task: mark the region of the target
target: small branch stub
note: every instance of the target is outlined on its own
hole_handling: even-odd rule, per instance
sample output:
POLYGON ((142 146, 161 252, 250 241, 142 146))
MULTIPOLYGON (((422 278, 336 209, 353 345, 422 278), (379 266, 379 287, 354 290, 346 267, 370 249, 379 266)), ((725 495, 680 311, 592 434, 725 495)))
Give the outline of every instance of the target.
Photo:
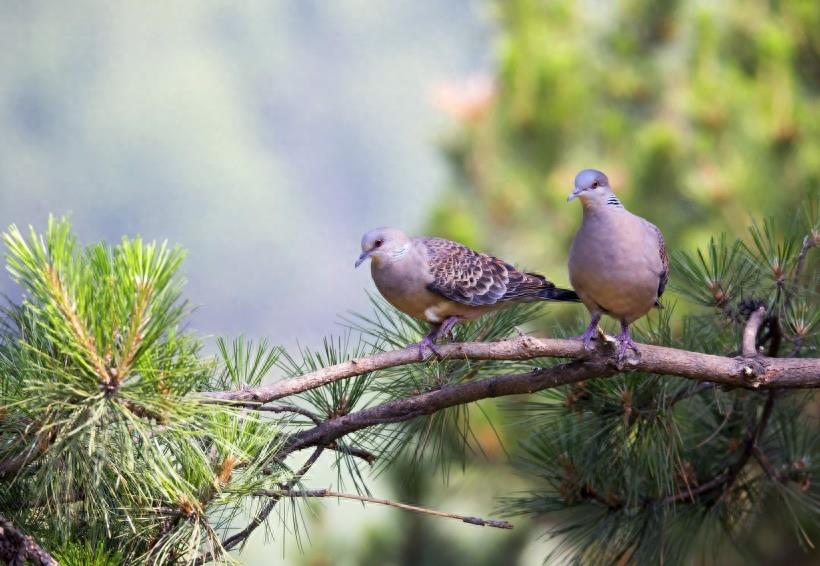
POLYGON ((766 308, 761 306, 751 314, 744 328, 742 339, 742 352, 744 357, 753 357, 758 355, 757 346, 757 335, 764 320, 766 315, 766 308))

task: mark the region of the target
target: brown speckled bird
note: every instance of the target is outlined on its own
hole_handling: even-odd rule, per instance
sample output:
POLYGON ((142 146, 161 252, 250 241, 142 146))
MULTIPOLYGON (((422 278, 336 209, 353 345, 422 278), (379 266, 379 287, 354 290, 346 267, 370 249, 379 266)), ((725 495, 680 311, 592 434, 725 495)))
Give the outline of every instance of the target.
POLYGON ((647 313, 659 300, 667 285, 669 266, 664 239, 659 229, 648 221, 627 211, 613 193, 606 175, 594 169, 582 170, 576 177, 574 189, 567 201, 579 198, 583 206, 583 220, 570 249, 568 262, 570 280, 574 289, 591 314, 591 323, 581 337, 586 348, 590 348, 592 338, 597 331, 597 325, 603 313, 616 318, 621 323, 621 334, 617 337, 619 343, 618 356, 621 361, 629 348, 640 354, 629 333, 629 325, 647 313))
POLYGON ((409 237, 401 230, 384 227, 369 231, 362 237, 361 246, 362 252, 355 264, 357 268, 365 259, 371 258, 371 274, 380 293, 397 309, 415 318, 430 323, 432 328, 419 344, 420 355, 424 358, 427 347, 435 352, 434 343, 440 336, 447 335, 459 320, 476 318, 495 310, 518 303, 542 300, 561 301, 579 301, 575 292, 559 288, 539 274, 519 271, 507 262, 492 256, 474 251, 458 243, 441 238, 409 237))

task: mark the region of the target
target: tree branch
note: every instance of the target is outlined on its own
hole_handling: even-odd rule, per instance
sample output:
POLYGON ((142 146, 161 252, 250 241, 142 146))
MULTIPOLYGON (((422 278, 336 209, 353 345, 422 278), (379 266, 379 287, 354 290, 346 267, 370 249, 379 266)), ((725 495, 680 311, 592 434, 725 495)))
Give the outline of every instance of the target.
POLYGON ((329 420, 318 426, 294 434, 280 453, 280 457, 307 447, 327 445, 348 434, 374 425, 400 422, 439 411, 446 408, 487 398, 536 392, 540 390, 594 378, 614 375, 617 370, 604 364, 574 361, 569 363, 525 373, 493 377, 445 387, 416 395, 391 401, 329 420))
POLYGON ((57 562, 52 556, 36 543, 33 537, 22 532, 4 517, 0 516, 0 560, 12 566, 22 566, 29 563, 39 566, 58 566, 57 562))
POLYGON ((326 445, 325 448, 347 455, 359 458, 372 465, 378 458, 376 454, 360 448, 351 446, 342 445, 337 442, 333 442, 333 443, 326 445))
POLYGON ((721 494, 711 505, 715 504, 727 495, 752 456, 758 451, 757 442, 767 425, 773 409, 776 391, 770 389, 760 418, 747 436, 743 446, 743 451, 736 462, 730 465, 727 471, 692 489, 686 489, 660 500, 664 504, 686 501, 696 501, 697 496, 721 488, 721 494))
POLYGON ((337 492, 325 489, 296 491, 292 490, 268 491, 259 491, 256 495, 271 497, 314 498, 334 497, 378 504, 439 517, 456 519, 466 523, 481 526, 487 526, 504 529, 512 529, 513 525, 507 521, 499 520, 491 520, 439 511, 423 507, 395 502, 390 500, 337 492))
POLYGON ((283 413, 293 413, 303 416, 307 418, 317 425, 323 422, 322 418, 317 414, 309 410, 289 403, 275 404, 264 404, 257 402, 242 402, 238 403, 230 403, 230 406, 248 409, 260 412, 283 413))
POLYGON ((806 235, 803 240, 800 252, 799 252, 795 270, 793 276, 794 284, 798 285, 804 266, 806 257, 809 250, 817 245, 816 236, 816 230, 811 234, 806 235))
MULTIPOLYGON (((799 388, 820 387, 820 358, 764 358, 726 357, 665 347, 640 344, 641 358, 628 369, 749 388, 799 388)), ((378 353, 368 357, 347 361, 293 378, 257 387, 231 391, 213 391, 198 394, 209 399, 267 402, 312 389, 337 381, 383 369, 419 363, 418 350, 414 345, 398 350, 378 353)), ((519 361, 545 357, 574 358, 582 366, 594 369, 604 365, 615 367, 616 361, 613 350, 587 352, 579 341, 563 339, 541 339, 528 336, 522 336, 497 342, 467 342, 439 345, 437 349, 445 359, 500 360, 519 361)))
POLYGON ((750 315, 744 328, 742 339, 742 355, 748 357, 753 357, 758 354, 757 347, 757 335, 764 320, 766 315, 766 311, 765 307, 761 306, 750 315))
POLYGON ((760 437, 767 425, 772 413, 776 394, 776 391, 772 390, 768 392, 766 401, 763 408, 760 419, 747 438, 744 446, 744 450, 737 462, 728 470, 726 480, 721 495, 715 503, 727 496, 742 471, 752 456, 755 448, 760 437))

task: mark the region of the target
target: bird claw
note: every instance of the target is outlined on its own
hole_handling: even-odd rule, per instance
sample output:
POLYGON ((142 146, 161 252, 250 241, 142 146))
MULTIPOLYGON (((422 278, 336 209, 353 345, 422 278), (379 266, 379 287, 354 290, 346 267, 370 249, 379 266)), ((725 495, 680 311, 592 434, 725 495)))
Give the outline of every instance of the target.
POLYGON ((585 352, 592 352, 595 348, 592 342, 605 339, 605 336, 597 326, 594 328, 589 328, 581 335, 572 337, 571 339, 582 341, 585 352))
POLYGON ((617 337, 618 344, 617 365, 618 370, 624 369, 628 365, 635 365, 641 358, 640 352, 637 346, 628 334, 623 333, 617 337), (635 357, 628 357, 627 353, 630 349, 635 353, 635 357))
POLYGON ((434 356, 438 358, 438 359, 442 359, 443 357, 440 352, 436 349, 433 339, 429 336, 425 336, 417 345, 419 352, 420 360, 422 361, 426 360, 430 357, 434 356), (430 353, 428 356, 428 349, 430 353))
POLYGON ((462 319, 459 317, 454 316, 446 319, 442 324, 438 332, 438 336, 443 336, 448 337, 451 339, 455 339, 454 330, 455 325, 462 319))

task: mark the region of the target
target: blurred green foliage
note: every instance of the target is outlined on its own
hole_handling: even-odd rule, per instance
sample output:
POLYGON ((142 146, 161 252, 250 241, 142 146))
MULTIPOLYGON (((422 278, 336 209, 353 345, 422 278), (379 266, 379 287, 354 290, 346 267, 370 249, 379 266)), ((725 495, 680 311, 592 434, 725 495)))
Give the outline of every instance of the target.
MULTIPOLYGON (((567 0, 510 0, 491 3, 499 29, 495 75, 482 78, 484 88, 454 84, 443 108, 456 120, 441 144, 452 171, 451 183, 431 212, 428 231, 511 259, 566 284, 566 252, 581 218, 580 208, 565 203, 576 172, 590 166, 607 172, 615 190, 628 209, 651 220, 663 230, 670 251, 712 247, 708 240, 724 232, 743 238, 753 248, 756 243, 747 230, 750 215, 772 217, 780 227, 797 226, 796 212, 815 207, 820 189, 820 35, 820 3, 812 0, 697 2, 630 0, 611 2, 575 2, 567 0)), ((801 553, 787 527, 777 528, 769 515, 756 524, 756 558, 810 563, 812 558, 801 553)), ((569 310, 552 308, 541 324, 567 323, 569 310)), ((697 288, 673 271, 675 290, 697 288)), ((515 443, 504 418, 495 416, 508 444, 515 443)), ((519 553, 509 561, 521 564, 530 562, 519 553)), ((679 300, 679 312, 691 307, 679 300)))
POLYGON ((452 188, 437 202, 430 221, 431 231, 509 257, 563 282, 566 251, 581 214, 565 201, 576 172, 590 166, 605 171, 626 207, 660 225, 670 250, 704 244, 709 236, 725 231, 743 233, 751 212, 787 221, 820 186, 820 10, 815 0, 698 2, 634 0, 595 2, 514 0, 493 3, 500 30, 495 77, 484 96, 455 95, 446 108, 459 122, 443 143, 454 173, 452 188))
MULTIPOLYGON (((579 207, 565 203, 576 172, 589 166, 605 170, 626 207, 662 228, 670 251, 729 250, 719 237, 723 231, 740 238, 765 257, 748 230, 750 216, 771 217, 780 228, 796 227, 798 211, 815 208, 820 187, 820 53, 820 3, 813 0, 697 2, 630 0, 607 2, 556 0, 506 0, 488 3, 498 28, 495 71, 489 76, 451 84, 436 101, 456 122, 442 139, 442 149, 451 169, 450 183, 433 206, 425 232, 448 237, 543 272, 559 283, 566 283, 566 252, 581 218, 579 207)), ((501 554, 489 552, 486 533, 469 531, 461 541, 449 536, 446 544, 458 552, 421 555, 419 549, 442 547, 440 534, 408 525, 384 524, 356 551, 347 543, 344 548, 365 563, 414 564, 474 564, 488 558, 499 564, 539 564, 554 546, 555 539, 533 551, 533 540, 546 523, 517 520, 516 528, 525 532, 511 544, 498 544, 501 554)), ((812 563, 812 554, 804 554, 777 504, 764 500, 771 512, 746 525, 749 554, 720 557, 724 561, 812 563)), ((519 485, 521 479, 503 467, 508 455, 502 450, 467 457, 466 476, 478 473, 486 480, 477 499, 497 485, 519 485)), ((399 497, 435 506, 442 500, 437 482, 421 481, 398 466, 387 477, 399 497)), ((489 409, 489 422, 475 418, 473 432, 477 438, 493 438, 494 426, 511 453, 521 432, 520 415, 489 409)), ((675 309, 655 313, 645 324, 717 299, 678 264, 672 278, 676 291, 707 293, 700 298, 683 294, 675 309)), ((752 285, 740 264, 729 267, 720 264, 723 285, 739 302, 738 288, 752 285)), ((701 349, 718 345, 713 334, 702 336, 678 317, 672 323, 678 338, 685 332, 688 345, 701 349)), ((704 312, 699 329, 716 325, 724 335, 720 346, 735 342, 737 325, 704 312)), ((579 309, 550 307, 540 324, 566 323, 579 309)), ((580 439, 574 448, 596 460, 597 445, 580 439)), ((460 493, 464 479, 452 473, 446 493, 460 493)), ((700 560, 719 546, 698 540, 700 560)), ((557 430, 546 428, 543 438, 556 440, 557 430)), ((542 473, 552 472, 552 466, 537 458, 542 473)), ((712 405, 694 403, 693 411, 709 411, 712 405)), ((407 516, 401 520, 414 525, 425 520, 407 516)))

